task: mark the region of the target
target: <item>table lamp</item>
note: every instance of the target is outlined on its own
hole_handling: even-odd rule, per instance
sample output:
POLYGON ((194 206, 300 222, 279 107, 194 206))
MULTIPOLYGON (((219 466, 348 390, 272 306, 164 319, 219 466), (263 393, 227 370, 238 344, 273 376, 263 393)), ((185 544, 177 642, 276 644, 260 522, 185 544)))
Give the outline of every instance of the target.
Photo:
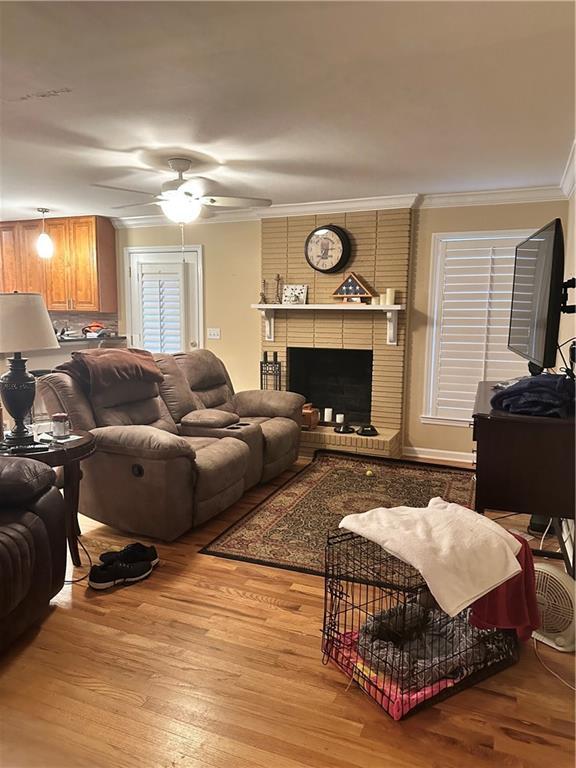
POLYGON ((0 353, 13 353, 13 357, 9 358, 9 369, 0 379, 0 395, 5 408, 15 421, 14 428, 4 435, 4 443, 11 446, 26 446, 34 443, 34 437, 24 422, 34 403, 36 387, 35 377, 26 371, 26 359, 22 357, 22 352, 58 348, 59 346, 43 297, 36 293, 15 293, 0 293, 0 353))

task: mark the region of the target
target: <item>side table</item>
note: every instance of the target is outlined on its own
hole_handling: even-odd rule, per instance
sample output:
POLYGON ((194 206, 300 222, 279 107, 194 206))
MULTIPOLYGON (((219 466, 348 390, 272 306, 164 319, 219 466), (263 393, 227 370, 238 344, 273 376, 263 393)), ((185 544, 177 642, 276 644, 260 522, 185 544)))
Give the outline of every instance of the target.
POLYGON ((45 450, 41 451, 11 453, 0 448, 0 455, 5 455, 35 459, 52 467, 63 467, 64 482, 63 491, 66 508, 66 532, 69 550, 73 564, 78 567, 81 563, 77 538, 79 530, 77 517, 78 517, 79 488, 81 476, 80 462, 92 454, 95 449, 95 439, 91 433, 75 430, 74 434, 78 439, 58 443, 46 444, 45 450))

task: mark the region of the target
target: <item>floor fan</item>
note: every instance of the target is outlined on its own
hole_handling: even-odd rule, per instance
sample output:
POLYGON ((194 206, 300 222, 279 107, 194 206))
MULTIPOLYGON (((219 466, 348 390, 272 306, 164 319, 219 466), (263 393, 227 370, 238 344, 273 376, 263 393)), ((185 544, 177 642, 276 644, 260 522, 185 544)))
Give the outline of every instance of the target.
POLYGON ((533 632, 533 637, 561 652, 572 652, 575 647, 575 581, 564 571, 547 563, 535 563, 536 593, 541 619, 541 626, 539 630, 533 632))

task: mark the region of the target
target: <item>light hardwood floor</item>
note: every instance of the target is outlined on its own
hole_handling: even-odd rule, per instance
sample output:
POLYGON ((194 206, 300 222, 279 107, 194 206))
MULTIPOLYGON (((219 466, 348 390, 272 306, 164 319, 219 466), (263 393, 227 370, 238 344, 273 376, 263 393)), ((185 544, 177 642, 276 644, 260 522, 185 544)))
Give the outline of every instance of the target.
MULTIPOLYGON (((405 721, 396 724, 357 688, 347 689, 347 681, 335 668, 322 666, 319 647, 323 607, 323 581, 318 577, 201 555, 197 550, 269 493, 272 485, 253 490, 218 520, 170 545, 159 545, 162 562, 148 581, 103 593, 92 592, 83 582, 64 587, 43 626, 14 647, 0 665, 0 765, 4 768, 109 768, 452 768, 487 766, 564 768, 573 765, 573 694, 541 667, 530 644, 523 649, 521 663, 405 721)), ((125 543, 126 537, 83 518, 84 539, 94 551, 125 543)), ((543 658, 558 672, 570 678, 574 658, 540 646, 543 658)), ((70 576, 80 577, 86 569, 70 569, 70 576)))

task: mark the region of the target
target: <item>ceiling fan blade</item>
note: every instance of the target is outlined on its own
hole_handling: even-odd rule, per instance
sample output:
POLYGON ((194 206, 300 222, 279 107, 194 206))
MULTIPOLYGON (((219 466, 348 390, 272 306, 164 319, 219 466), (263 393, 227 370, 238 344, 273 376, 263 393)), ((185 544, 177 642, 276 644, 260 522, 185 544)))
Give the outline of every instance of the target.
POLYGON ((206 191, 210 188, 210 184, 214 182, 207 177, 201 176, 194 176, 186 180, 178 187, 178 191, 188 193, 198 196, 202 196, 206 195, 206 191))
POLYGON ((137 207, 142 207, 149 206, 158 204, 154 200, 149 202, 142 202, 123 205, 111 206, 111 209, 121 209, 137 207))
POLYGON ((201 198, 202 204, 208 207, 250 208, 259 207, 266 207, 271 205, 272 201, 268 199, 241 197, 233 197, 214 195, 206 195, 201 198))
POLYGON ((134 194, 140 194, 149 196, 153 196, 157 193, 144 192, 144 191, 127 188, 96 183, 91 185, 91 186, 105 189, 119 191, 128 192, 134 194))

